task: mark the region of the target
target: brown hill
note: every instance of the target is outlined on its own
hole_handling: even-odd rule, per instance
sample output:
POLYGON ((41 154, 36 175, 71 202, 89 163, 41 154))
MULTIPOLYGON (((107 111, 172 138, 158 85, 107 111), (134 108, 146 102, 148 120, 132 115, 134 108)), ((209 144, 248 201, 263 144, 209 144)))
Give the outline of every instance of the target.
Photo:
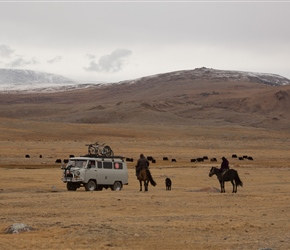
POLYGON ((259 78, 240 73, 236 74, 232 73, 222 74, 218 71, 203 68, 194 70, 174 72, 141 78, 133 81, 126 81, 114 84, 93 86, 89 88, 49 93, 0 93, 0 102, 1 106, 0 113, 1 117, 34 120, 59 122, 108 124, 112 123, 157 124, 203 125, 214 126, 249 126, 278 129, 288 129, 289 120, 290 92, 290 85, 277 85, 271 75, 273 84, 265 83, 265 76, 263 81, 259 78))

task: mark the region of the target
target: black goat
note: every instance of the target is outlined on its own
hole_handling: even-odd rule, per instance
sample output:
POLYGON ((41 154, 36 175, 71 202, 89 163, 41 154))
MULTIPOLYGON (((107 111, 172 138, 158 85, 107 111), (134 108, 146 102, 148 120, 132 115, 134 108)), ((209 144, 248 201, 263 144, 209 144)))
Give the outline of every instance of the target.
POLYGON ((171 188, 172 182, 170 178, 166 178, 165 180, 166 190, 171 190, 171 188))

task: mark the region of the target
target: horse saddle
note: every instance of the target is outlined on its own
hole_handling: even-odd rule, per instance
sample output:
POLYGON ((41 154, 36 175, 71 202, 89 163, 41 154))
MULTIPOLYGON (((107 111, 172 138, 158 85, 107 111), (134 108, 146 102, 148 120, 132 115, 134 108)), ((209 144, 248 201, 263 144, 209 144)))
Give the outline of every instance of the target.
POLYGON ((229 171, 229 169, 224 169, 221 174, 222 179, 223 178, 225 174, 225 173, 229 171))

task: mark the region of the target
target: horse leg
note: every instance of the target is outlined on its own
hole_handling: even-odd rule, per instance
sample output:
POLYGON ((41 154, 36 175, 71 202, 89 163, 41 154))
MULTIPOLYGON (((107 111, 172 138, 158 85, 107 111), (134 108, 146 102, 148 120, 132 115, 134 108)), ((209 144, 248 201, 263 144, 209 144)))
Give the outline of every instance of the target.
POLYGON ((234 181, 232 179, 231 181, 233 188, 232 194, 233 193, 237 192, 236 191, 236 186, 234 181))
POLYGON ((224 182, 222 181, 220 181, 221 193, 224 193, 225 192, 224 187, 224 182))
POLYGON ((235 193, 237 193, 237 185, 238 187, 236 180, 235 182, 235 193))
POLYGON ((144 181, 145 192, 146 191, 148 191, 148 181, 144 181))
POLYGON ((139 180, 140 186, 140 191, 142 191, 142 182, 143 181, 139 180))

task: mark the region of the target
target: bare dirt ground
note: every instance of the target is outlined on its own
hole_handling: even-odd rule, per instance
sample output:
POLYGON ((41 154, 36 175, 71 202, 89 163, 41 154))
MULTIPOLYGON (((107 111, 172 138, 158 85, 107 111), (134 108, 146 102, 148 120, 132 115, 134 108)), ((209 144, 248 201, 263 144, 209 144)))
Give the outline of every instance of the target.
POLYGON ((236 194, 231 194, 231 185, 227 182, 225 194, 213 192, 219 186, 215 177, 209 178, 208 174, 209 168, 204 166, 190 167, 167 167, 150 168, 157 184, 156 188, 150 185, 148 193, 139 192, 139 184, 135 178, 134 171, 130 170, 130 183, 117 193, 110 190, 87 192, 82 189, 72 192, 67 191, 64 184, 60 181, 61 172, 58 168, 48 169, 2 169, 1 192, 1 232, 14 223, 24 223, 34 228, 34 231, 16 234, 0 234, 1 249, 82 249, 86 248, 97 249, 230 249, 289 249, 290 241, 288 233, 290 227, 289 192, 290 185, 289 168, 262 168, 241 167, 237 169, 244 184, 244 188, 239 188, 236 194), (171 191, 165 191, 164 179, 168 176, 173 180, 173 186, 171 191))
POLYGON ((193 127, 171 126, 157 127, 151 126, 105 125, 59 124, 22 121, 18 123, 1 119, 0 130, 1 134, 0 147, 1 152, 0 165, 1 176, 0 189, 0 237, 1 249, 149 249, 289 249, 290 243, 289 233, 290 229, 290 175, 289 134, 279 131, 241 127, 193 127), (80 155, 86 153, 85 143, 91 143, 97 141, 105 142, 112 147, 116 155, 134 158, 134 162, 129 164, 129 184, 120 191, 103 190, 103 191, 87 192, 82 188, 74 192, 66 191, 66 185, 61 180, 62 171, 59 164, 54 163, 56 158, 66 159, 71 154, 80 155), (230 162, 230 166, 237 170, 244 185, 235 195, 231 193, 232 188, 230 183, 226 183, 226 193, 222 194, 214 191, 220 188, 215 176, 210 178, 208 174, 211 166, 220 166, 222 156, 226 156, 230 162), (139 183, 134 174, 134 165, 140 153, 153 157, 158 161, 150 166, 153 177, 157 183, 157 187, 149 186, 149 192, 139 192, 139 183), (36 230, 15 234, 5 234, 5 229, 15 223, 24 223, 36 230), (204 156, 216 157, 218 162, 191 163, 189 159, 204 156), (232 154, 253 156, 254 161, 231 159, 232 154), (166 177, 170 177, 173 183, 172 191, 166 191, 164 181, 166 177), (170 158, 168 162, 162 160, 163 156, 170 158), (176 159, 177 163, 171 162, 172 157, 176 159), (27 153, 31 158, 24 158, 27 153))

